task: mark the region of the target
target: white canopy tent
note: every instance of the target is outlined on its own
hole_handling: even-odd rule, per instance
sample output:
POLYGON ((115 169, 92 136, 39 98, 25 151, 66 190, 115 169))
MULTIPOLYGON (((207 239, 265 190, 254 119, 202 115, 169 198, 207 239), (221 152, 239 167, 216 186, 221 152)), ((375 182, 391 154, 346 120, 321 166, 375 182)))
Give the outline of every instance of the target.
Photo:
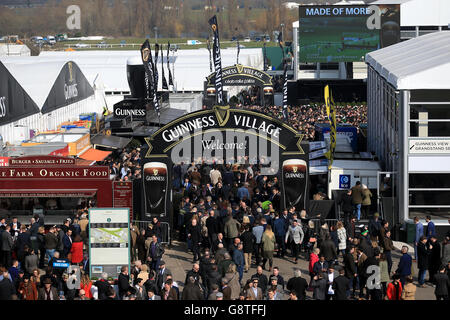
POLYGON ((54 61, 41 61, 28 57, 0 58, 0 63, 11 76, 11 81, 0 83, 1 89, 8 93, 7 101, 9 112, 15 112, 18 101, 16 97, 19 91, 24 91, 38 108, 38 112, 30 115, 26 113, 16 115, 15 118, 0 125, 0 132, 5 142, 18 143, 29 138, 31 129, 38 132, 53 130, 64 121, 78 120, 79 114, 86 112, 102 112, 102 102, 96 100, 93 90, 76 64, 72 62, 60 60, 54 61), (69 86, 74 88, 69 94, 69 86))
POLYGON ((435 89, 450 89, 450 82, 447 77, 450 72, 450 31, 443 31, 426 35, 416 38, 385 48, 372 52, 366 55, 366 63, 370 66, 398 90, 435 89))

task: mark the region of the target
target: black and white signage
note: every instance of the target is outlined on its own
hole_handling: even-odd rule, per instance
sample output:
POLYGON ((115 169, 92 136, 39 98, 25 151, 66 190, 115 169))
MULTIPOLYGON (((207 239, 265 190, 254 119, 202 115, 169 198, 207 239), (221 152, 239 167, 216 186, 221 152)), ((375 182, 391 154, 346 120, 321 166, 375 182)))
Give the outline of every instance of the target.
POLYGON ((94 90, 77 65, 74 62, 70 61, 64 65, 49 94, 47 99, 44 104, 41 111, 44 114, 51 112, 57 109, 83 100, 93 95, 94 95, 94 90))
POLYGON ((146 106, 144 100, 131 99, 127 100, 124 100, 114 105, 113 109, 114 117, 118 119, 122 119, 127 117, 131 117, 133 121, 134 120, 140 121, 144 121, 146 117, 146 106))
POLYGON ((7 104, 6 97, 0 97, 0 118, 4 118, 5 117, 7 112, 7 109, 6 102, 7 104))

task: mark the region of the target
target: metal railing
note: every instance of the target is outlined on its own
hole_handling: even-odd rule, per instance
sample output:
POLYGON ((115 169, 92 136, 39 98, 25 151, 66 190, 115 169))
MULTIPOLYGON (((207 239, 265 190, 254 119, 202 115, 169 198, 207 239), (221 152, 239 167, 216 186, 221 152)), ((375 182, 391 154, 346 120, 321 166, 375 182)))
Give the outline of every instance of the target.
MULTIPOLYGON (((169 223, 165 222, 160 222, 161 228, 162 230, 161 235, 161 239, 160 243, 163 244, 170 244, 171 242, 171 235, 170 231, 171 231, 169 223)), ((149 221, 139 221, 135 220, 131 222, 132 224, 137 226, 139 230, 147 230, 148 225, 152 223, 149 221)))

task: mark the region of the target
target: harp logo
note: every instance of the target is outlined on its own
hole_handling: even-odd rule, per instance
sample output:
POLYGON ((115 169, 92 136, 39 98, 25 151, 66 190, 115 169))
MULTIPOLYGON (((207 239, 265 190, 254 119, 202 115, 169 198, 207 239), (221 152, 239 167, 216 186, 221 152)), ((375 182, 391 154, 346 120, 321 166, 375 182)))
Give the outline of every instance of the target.
POLYGON ((219 126, 222 127, 226 125, 229 119, 230 115, 230 110, 229 112, 230 106, 214 106, 213 109, 215 113, 219 126))
POLYGON ((150 49, 146 48, 144 48, 142 52, 142 58, 144 62, 148 62, 149 61, 150 49))

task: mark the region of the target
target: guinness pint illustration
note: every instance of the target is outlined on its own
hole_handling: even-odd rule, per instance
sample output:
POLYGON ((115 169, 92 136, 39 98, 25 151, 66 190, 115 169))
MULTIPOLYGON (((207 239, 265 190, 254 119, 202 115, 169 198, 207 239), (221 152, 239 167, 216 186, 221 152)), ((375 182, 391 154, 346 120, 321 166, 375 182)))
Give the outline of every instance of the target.
POLYGON ((285 208, 288 208, 292 206, 298 206, 297 210, 298 209, 303 209, 305 206, 306 191, 307 183, 307 164, 304 160, 298 159, 290 159, 283 162, 282 173, 282 181, 284 188, 284 202, 285 208))
POLYGON ((144 165, 144 173, 143 178, 145 201, 146 215, 150 216, 151 215, 165 216, 166 212, 165 208, 166 202, 166 196, 168 188, 167 168, 166 164, 159 162, 149 162, 144 165))

